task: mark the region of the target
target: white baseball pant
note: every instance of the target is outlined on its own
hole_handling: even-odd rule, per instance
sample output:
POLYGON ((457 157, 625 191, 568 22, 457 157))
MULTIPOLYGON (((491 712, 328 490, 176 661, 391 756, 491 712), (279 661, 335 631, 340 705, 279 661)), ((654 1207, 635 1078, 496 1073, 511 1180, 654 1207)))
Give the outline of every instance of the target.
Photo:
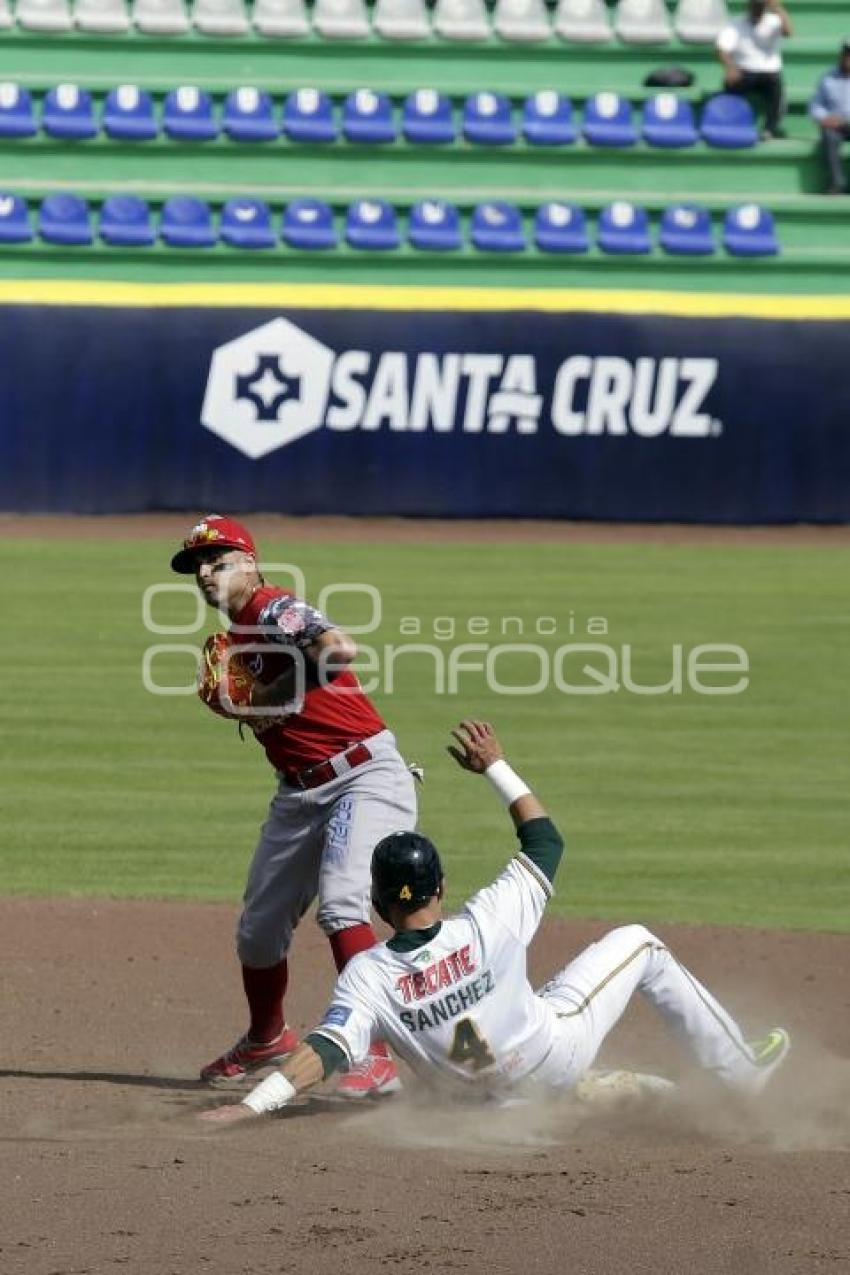
POLYGON ((394 736, 387 729, 367 740, 373 759, 315 789, 301 790, 281 779, 253 857, 237 932, 237 950, 241 964, 259 969, 276 965, 288 952, 295 927, 318 895, 317 922, 327 935, 370 920, 370 866, 373 847, 384 836, 394 831, 414 829, 417 815, 414 781, 396 746, 394 736))

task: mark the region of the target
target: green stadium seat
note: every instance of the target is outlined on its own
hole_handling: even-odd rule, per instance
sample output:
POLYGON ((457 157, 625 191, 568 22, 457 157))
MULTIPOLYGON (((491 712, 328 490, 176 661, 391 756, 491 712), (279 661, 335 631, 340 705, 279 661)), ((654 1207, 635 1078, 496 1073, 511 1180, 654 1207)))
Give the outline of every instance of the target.
POLYGON ((559 0, 554 22, 554 31, 565 41, 579 43, 605 43, 614 39, 603 0, 559 0))
POLYGON ((192 11, 192 21, 194 28, 203 34, 220 36, 225 35, 242 35, 247 33, 250 27, 242 0, 195 0, 192 11))
POLYGON ((609 147, 628 147, 634 145, 639 138, 632 122, 632 109, 630 103, 624 98, 614 92, 600 92, 586 101, 584 109, 582 131, 585 139, 593 145, 609 147))
POLYGON ((397 134, 392 104, 386 94, 376 93, 369 89, 359 89, 347 97, 343 105, 342 120, 342 131, 347 140, 357 143, 388 143, 396 140, 397 134))
POLYGON ((601 210, 597 228, 597 242, 600 249, 607 254, 631 255, 636 254, 648 254, 653 250, 649 232, 648 214, 645 209, 637 207, 627 200, 617 200, 601 210))
POLYGON ((513 123, 511 104, 508 98, 503 95, 487 92, 479 92, 468 97, 464 105, 463 118, 463 133, 467 140, 476 144, 495 145, 510 145, 516 140, 516 129, 513 123))
POLYGON ((408 232, 408 238, 411 245, 417 249, 429 251, 456 251, 462 247, 462 241, 459 212, 456 206, 440 200, 423 200, 411 208, 408 232))
POLYGON ((347 242, 354 248, 370 250, 385 251, 399 247, 399 235, 395 209, 385 201, 364 199, 357 201, 348 208, 345 233, 347 242))
POLYGON ((614 26, 616 34, 624 43, 647 44, 666 44, 672 39, 672 29, 663 0, 619 0, 617 8, 614 26))
POLYGON ((663 250, 672 255, 711 255, 716 251, 716 247, 708 209, 692 204, 678 204, 663 210, 660 226, 659 241, 663 250))
POLYGON ((95 117, 90 93, 72 84, 60 84, 46 93, 42 106, 41 120, 44 131, 53 137, 71 140, 82 140, 94 137, 99 131, 99 125, 95 117))
POLYGON ((677 36, 682 42, 713 44, 721 29, 727 24, 729 17, 725 0, 680 0, 673 19, 677 36))
POLYGON ((234 247, 255 250, 272 249, 276 244, 276 237, 272 227, 271 214, 267 204, 262 201, 254 199, 233 199, 226 202, 222 210, 220 229, 220 237, 222 241, 234 247))
POLYGON ((253 87, 245 86, 230 91, 225 100, 223 115, 224 130, 232 140, 240 142, 263 142, 276 140, 280 135, 280 127, 275 115, 270 95, 253 87))
POLYGON ((503 39, 510 42, 537 42, 549 40, 552 30, 546 8, 543 0, 497 0, 493 21, 493 26, 497 34, 503 39))
POLYGON ((34 235, 26 202, 18 195, 5 193, 0 195, 0 243, 20 243, 32 241, 34 235))
POLYGON ((160 224, 160 236, 165 243, 172 247, 187 248, 210 248, 215 245, 216 235, 209 206, 202 200, 192 197, 179 196, 167 199, 163 206, 160 224))
POLYGON ((558 202, 550 202, 538 208, 535 218, 534 235, 536 245, 540 251, 552 253, 586 253, 590 247, 584 211, 575 205, 558 202))
POLYGON ((527 247, 520 210, 506 202, 494 201, 481 204, 473 209, 471 221, 471 238, 475 247, 482 251, 508 253, 524 251, 527 247))
POLYGON ((526 99, 523 110, 522 133, 528 143, 543 146, 562 145, 574 143, 578 134, 573 121, 572 103, 568 99, 551 89, 539 90, 526 99))
POLYGON ((337 244, 337 238, 334 226, 332 209, 325 202, 313 199, 301 199, 291 201, 284 210, 282 226, 282 238, 287 245, 293 248, 311 251, 333 249, 337 244))
POLYGON ((148 247, 154 244, 156 237, 148 204, 136 195, 117 195, 106 198, 101 209, 98 227, 99 235, 104 242, 112 246, 148 247))
POLYGON ((61 192, 48 195, 42 202, 39 213, 39 234, 46 242, 64 245, 90 245, 93 241, 89 210, 84 200, 73 194, 61 192))
POLYGON ((660 93, 645 103, 642 120, 642 136, 647 143, 653 146, 664 148, 685 148, 695 145, 699 138, 692 106, 686 99, 677 97, 674 93, 660 93))
POLYGON ((326 38, 346 40, 365 39, 370 35, 371 30, 367 11, 363 0, 315 0, 313 11, 313 28, 326 38))
POLYGON ((429 17, 423 0, 377 0, 373 16, 373 28, 382 37, 389 40, 414 40, 427 39, 431 32, 429 17))
POLYGON ((487 40, 491 34, 487 11, 484 0, 437 0, 433 21, 434 30, 445 39, 461 41, 480 41, 487 40))
POLYGON ((732 255, 752 257, 777 255, 780 249, 776 235, 773 216, 769 211, 753 203, 748 203, 731 209, 727 212, 724 220, 723 239, 725 249, 732 255))
POLYGON ((76 26, 82 31, 98 34, 117 34, 126 32, 131 24, 125 0, 76 0, 74 14, 76 26))
POLYGON ((0 137, 25 137, 37 134, 39 126, 33 108, 30 91, 14 83, 4 82, 0 84, 0 137))
POLYGON ((309 35, 310 25, 303 0, 255 0, 252 11, 252 21, 254 29, 264 36, 280 38, 297 38, 309 35))

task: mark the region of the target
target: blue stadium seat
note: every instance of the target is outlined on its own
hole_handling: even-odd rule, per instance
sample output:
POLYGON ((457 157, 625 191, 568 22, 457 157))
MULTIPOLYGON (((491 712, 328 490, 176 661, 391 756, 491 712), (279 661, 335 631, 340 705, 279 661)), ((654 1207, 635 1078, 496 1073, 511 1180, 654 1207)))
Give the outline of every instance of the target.
POLYGON ((134 195, 115 195, 107 198, 102 205, 99 222, 99 233, 102 240, 109 245, 118 246, 152 246, 155 241, 155 233, 148 205, 144 200, 134 195))
POLYGON ((385 93, 376 93, 369 89, 359 89, 347 97, 343 105, 342 130, 347 140, 357 143, 387 143, 395 141, 397 136, 396 126, 394 121, 392 103, 385 93))
POLYGON ((220 227, 220 239, 233 247, 257 250, 273 248, 276 244, 276 237, 272 225, 270 209, 263 201, 251 199, 233 199, 226 202, 223 208, 220 227))
POLYGON ((312 88, 303 88, 288 94, 284 105, 283 122, 283 131, 291 140, 301 142, 331 142, 336 140, 337 131, 333 116, 333 109, 331 101, 327 94, 312 88))
POLYGON ((459 212, 455 206, 439 200, 424 200, 413 206, 410 213, 408 237, 411 244, 417 249, 443 251, 454 251, 462 248, 462 241, 459 212))
POLYGON ((528 142, 537 145, 561 145, 574 143, 578 134, 574 122, 571 101, 553 90, 540 90, 527 98, 524 107, 522 129, 523 135, 528 142))
POLYGON ((27 205, 21 197, 13 194, 0 194, 0 243, 18 243, 31 241, 34 237, 27 205))
POLYGON ((614 254, 645 254, 651 252, 652 245, 649 233, 648 215, 645 209, 637 207, 626 201, 616 201, 603 209, 600 213, 597 231, 597 244, 603 252, 614 254))
POLYGON ((400 243, 395 210, 387 203, 377 200, 358 200, 348 208, 346 223, 346 239, 352 247, 371 250, 389 250, 397 248, 400 243))
POLYGON ((168 199, 163 206, 160 227, 160 236, 170 247, 201 248, 213 247, 217 239, 209 207, 206 202, 196 198, 179 196, 168 199))
POLYGON ((84 200, 75 195, 66 193, 56 193, 47 196, 41 204, 39 216, 39 233, 46 242, 67 245, 87 245, 92 243, 93 239, 88 207, 84 200))
POLYGON ((730 254, 742 256, 772 256, 779 254, 780 248, 776 235, 773 216, 769 211, 754 204, 747 204, 729 210, 725 216, 723 235, 724 246, 730 254))
POLYGON ((225 99, 223 119, 224 129, 230 138, 239 142, 262 142, 276 140, 280 134, 279 124, 274 115, 272 100, 268 93, 259 91, 255 88, 245 86, 232 90, 225 99))
POLYGON ((633 145, 637 142, 638 136, 632 122, 632 109, 630 103, 619 95, 612 92, 602 92, 589 99, 585 104, 582 129, 584 137, 593 145, 613 147, 625 147, 633 145))
POLYGON ((219 125, 214 115, 212 99, 209 94, 193 86, 182 86, 169 92, 165 97, 163 109, 163 129, 173 139, 181 140, 202 141, 215 139, 219 133, 219 125))
POLYGON ((307 250, 326 250, 336 247, 337 240, 331 208, 324 202, 313 199, 300 199, 289 202, 284 212, 282 230, 282 238, 290 247, 307 250))
POLYGON ((103 123, 105 131, 109 137, 120 140, 151 140, 158 136, 159 127, 155 117, 153 104, 150 94, 134 85, 126 84, 110 90, 104 102, 103 115, 103 123))
POLYGON ((539 207, 535 219, 535 243, 541 251, 555 253, 586 253, 590 248, 584 211, 577 206, 558 202, 551 202, 539 207))
POLYGON ((665 252, 676 255, 712 255, 716 249, 709 212, 704 207, 688 204, 678 204, 665 209, 662 215, 660 227, 660 245, 665 252))
POLYGON ((7 137, 33 136, 38 130, 38 124, 33 110, 31 96, 28 90, 12 83, 0 83, 0 136, 7 137))
POLYGON ((516 207, 502 202, 489 202, 477 206, 473 211, 471 222, 471 236, 474 246, 482 251, 513 252, 523 251, 526 247, 526 243, 521 213, 516 207))
POLYGON ((703 109, 700 124, 700 131, 703 138, 709 145, 724 148, 745 148, 755 146, 758 141, 758 132, 754 112, 749 102, 743 97, 731 94, 720 94, 708 100, 703 109))
POLYGON ((89 139, 97 135, 99 127, 95 117, 90 93, 72 84, 62 84, 46 92, 42 108, 42 128, 51 136, 64 139, 75 140, 89 139))
POLYGON ((408 96, 404 103, 402 119, 402 130, 406 139, 414 143, 435 144, 447 144, 456 140, 456 131, 451 102, 446 96, 430 89, 420 89, 408 96))
POLYGON ((698 140, 698 133, 695 125, 693 109, 688 101, 671 93, 660 93, 646 103, 643 110, 642 133, 644 140, 652 146, 667 148, 683 148, 695 145, 698 140))
POLYGON ((486 92, 479 92, 469 96, 464 104, 463 121, 463 133, 467 140, 476 144, 499 145, 511 145, 516 139, 516 130, 512 120, 511 104, 508 98, 501 94, 486 92))

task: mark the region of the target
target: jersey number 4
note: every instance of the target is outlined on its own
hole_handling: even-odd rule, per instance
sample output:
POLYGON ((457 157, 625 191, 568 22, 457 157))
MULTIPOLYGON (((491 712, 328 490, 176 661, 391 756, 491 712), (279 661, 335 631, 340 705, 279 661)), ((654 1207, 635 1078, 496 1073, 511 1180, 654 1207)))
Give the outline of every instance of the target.
POLYGON ((464 1018, 457 1023, 449 1056, 452 1061, 463 1066, 471 1066, 475 1072, 493 1064, 495 1060, 487 1042, 482 1036, 472 1018, 464 1018))

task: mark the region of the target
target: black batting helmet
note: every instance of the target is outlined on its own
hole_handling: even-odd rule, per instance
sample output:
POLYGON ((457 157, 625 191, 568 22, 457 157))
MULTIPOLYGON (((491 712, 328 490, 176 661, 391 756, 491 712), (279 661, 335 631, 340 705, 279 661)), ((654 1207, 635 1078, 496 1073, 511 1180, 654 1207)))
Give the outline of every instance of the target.
POLYGON ((375 847, 371 861, 372 899, 377 912, 385 918, 390 905, 397 906, 404 911, 411 912, 422 906, 439 892, 443 876, 442 865, 436 848, 428 838, 415 831, 400 831, 383 838, 375 847))

